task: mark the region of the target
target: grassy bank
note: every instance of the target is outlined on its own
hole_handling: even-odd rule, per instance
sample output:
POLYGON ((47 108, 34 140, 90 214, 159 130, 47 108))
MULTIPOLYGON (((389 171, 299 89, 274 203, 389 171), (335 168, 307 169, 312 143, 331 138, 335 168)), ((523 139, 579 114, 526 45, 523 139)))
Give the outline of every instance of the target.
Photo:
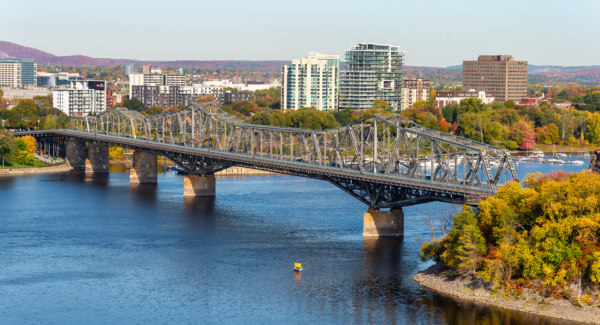
POLYGON ((18 169, 33 168, 37 168, 55 166, 60 164, 47 164, 42 162, 38 160, 36 160, 34 165, 27 165, 21 164, 17 162, 9 162, 5 161, 4 166, 3 168, 1 164, 0 165, 0 169, 18 169))

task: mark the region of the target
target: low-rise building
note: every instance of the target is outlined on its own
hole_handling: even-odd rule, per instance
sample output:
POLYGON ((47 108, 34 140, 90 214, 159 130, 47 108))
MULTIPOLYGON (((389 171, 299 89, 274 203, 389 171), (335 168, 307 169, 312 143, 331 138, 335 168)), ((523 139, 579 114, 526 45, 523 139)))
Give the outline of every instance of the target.
POLYGON ((545 102, 549 104, 551 104, 551 98, 546 98, 544 93, 540 98, 536 97, 523 98, 516 104, 519 105, 538 106, 545 102))
POLYGON ((426 79, 418 78, 404 78, 403 81, 403 99, 402 110, 412 107, 413 104, 418 101, 429 101, 429 93, 430 81, 426 79))
POLYGON ((130 86, 133 98, 135 98, 141 101, 146 107, 157 106, 164 108, 181 105, 186 106, 194 102, 199 98, 208 95, 212 95, 216 96, 223 93, 223 88, 219 87, 187 86, 169 86, 147 85, 143 85, 141 86, 130 86))
POLYGON ((250 94, 246 92, 235 92, 225 91, 227 92, 215 95, 215 98, 219 106, 225 103, 230 102, 240 102, 238 101, 249 102, 250 100, 250 94))
POLYGON ((47 88, 41 88, 37 88, 25 89, 13 89, 11 88, 7 89, 3 89, 4 94, 3 98, 10 100, 15 99, 32 99, 36 96, 45 96, 52 95, 52 91, 47 88))
POLYGON ((464 99, 473 98, 477 98, 481 100, 484 104, 488 104, 494 102, 494 94, 490 92, 480 91, 476 91, 472 89, 468 91, 446 92, 440 92, 436 93, 435 104, 436 108, 441 108, 448 105, 455 105, 460 103, 464 99))
POLYGON ((39 72, 37 74, 37 85, 39 86, 52 88, 64 86, 67 87, 71 87, 74 82, 83 81, 85 78, 77 73, 59 72, 57 73, 39 72))
POLYGON ((78 81, 70 88, 61 88, 53 90, 53 106, 68 115, 87 115, 91 112, 98 113, 105 111, 107 107, 106 86, 106 81, 92 80, 86 80, 84 81, 78 81))

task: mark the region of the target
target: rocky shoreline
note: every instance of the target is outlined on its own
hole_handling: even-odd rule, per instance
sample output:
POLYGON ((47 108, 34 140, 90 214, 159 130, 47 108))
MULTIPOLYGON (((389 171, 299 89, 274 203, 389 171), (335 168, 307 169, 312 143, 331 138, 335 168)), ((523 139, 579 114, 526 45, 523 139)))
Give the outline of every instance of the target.
POLYGON ((433 291, 482 304, 548 317, 590 324, 600 324, 600 308, 596 307, 579 307, 566 300, 559 300, 548 298, 544 298, 533 292, 529 292, 525 294, 520 298, 506 297, 500 294, 493 295, 490 287, 481 280, 473 280, 460 277, 449 276, 454 272, 446 272, 438 273, 438 267, 434 265, 426 270, 418 273, 412 278, 422 286, 433 291))

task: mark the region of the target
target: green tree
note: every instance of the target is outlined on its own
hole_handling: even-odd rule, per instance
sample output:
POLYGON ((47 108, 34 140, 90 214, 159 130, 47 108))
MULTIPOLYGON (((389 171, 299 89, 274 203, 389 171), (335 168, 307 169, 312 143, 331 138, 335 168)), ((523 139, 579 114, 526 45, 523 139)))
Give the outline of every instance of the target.
POLYGON ((472 98, 467 98, 460 101, 459 105, 462 110, 469 113, 478 113, 483 111, 487 111, 487 108, 479 98, 471 97, 472 98))
POLYGON ((508 100, 504 102, 504 106, 507 108, 514 108, 515 104, 516 103, 512 100, 508 100))
POLYGON ((4 131, 0 131, 0 157, 2 157, 2 166, 4 167, 5 160, 13 160, 17 154, 18 150, 14 135, 8 132, 4 131))
POLYGON ((146 107, 143 102, 142 102, 136 98, 132 98, 130 99, 126 98, 123 102, 123 106, 129 109, 130 110, 135 110, 139 112, 146 110, 146 107))

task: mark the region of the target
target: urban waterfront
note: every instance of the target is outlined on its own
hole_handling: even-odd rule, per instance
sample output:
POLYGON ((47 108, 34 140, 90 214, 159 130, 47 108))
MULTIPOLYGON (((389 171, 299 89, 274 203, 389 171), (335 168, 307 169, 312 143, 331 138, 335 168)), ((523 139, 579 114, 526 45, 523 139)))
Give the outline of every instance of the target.
MULTIPOLYGON (((569 323, 456 300, 434 293, 419 286, 411 277, 431 264, 419 261, 419 244, 414 237, 427 238, 428 231, 419 218, 424 214, 456 209, 453 205, 434 203, 405 208, 405 239, 368 239, 362 237, 363 214, 367 207, 327 182, 290 176, 262 176, 217 178, 217 198, 183 198, 183 178, 171 172, 159 174, 157 186, 131 186, 124 165, 114 165, 108 178, 72 173, 0 178, 0 190, 2 201, 0 235, 0 286, 2 293, 0 320, 12 324, 147 323, 191 324, 204 323, 279 323, 286 322, 327 323, 504 324, 564 324, 569 323), (294 262, 303 263, 303 274, 293 274, 294 262)), ((529 172, 560 170, 579 172, 583 166, 524 163, 516 167, 520 180, 529 172)), ((584 159, 586 169, 590 159, 584 159)))

